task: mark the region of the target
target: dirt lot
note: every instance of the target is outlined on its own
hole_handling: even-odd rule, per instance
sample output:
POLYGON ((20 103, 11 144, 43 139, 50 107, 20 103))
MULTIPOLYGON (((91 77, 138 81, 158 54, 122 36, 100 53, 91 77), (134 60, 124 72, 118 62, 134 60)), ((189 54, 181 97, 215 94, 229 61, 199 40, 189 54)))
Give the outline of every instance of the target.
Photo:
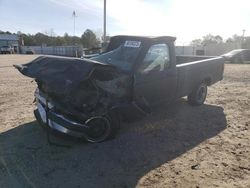
POLYGON ((150 116, 132 123, 124 123, 116 139, 98 144, 88 144, 69 139, 63 139, 52 135, 51 139, 55 142, 62 142, 71 146, 69 148, 53 146, 48 144, 46 134, 42 128, 35 122, 33 115, 33 95, 35 84, 32 80, 23 76, 10 65, 24 63, 36 56, 1 55, 0 60, 0 182, 0 187, 45 187, 105 187, 109 188, 114 187, 233 187, 250 187, 250 65, 226 65, 224 80, 209 88, 209 94, 205 105, 198 107, 192 107, 188 105, 185 99, 178 100, 176 104, 158 109, 150 116))

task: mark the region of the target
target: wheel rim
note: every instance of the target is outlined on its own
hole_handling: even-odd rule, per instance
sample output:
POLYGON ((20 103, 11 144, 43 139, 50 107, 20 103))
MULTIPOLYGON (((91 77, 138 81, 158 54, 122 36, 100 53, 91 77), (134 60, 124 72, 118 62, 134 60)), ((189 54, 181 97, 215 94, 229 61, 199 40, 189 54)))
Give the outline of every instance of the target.
POLYGON ((85 123, 88 128, 87 133, 86 139, 90 142, 100 142, 106 139, 108 136, 110 132, 110 124, 109 120, 105 117, 99 116, 101 117, 97 116, 99 117, 93 117, 87 120, 85 123))
POLYGON ((207 90, 206 86, 202 85, 199 89, 197 93, 197 97, 199 102, 203 102, 205 100, 207 92, 207 90))

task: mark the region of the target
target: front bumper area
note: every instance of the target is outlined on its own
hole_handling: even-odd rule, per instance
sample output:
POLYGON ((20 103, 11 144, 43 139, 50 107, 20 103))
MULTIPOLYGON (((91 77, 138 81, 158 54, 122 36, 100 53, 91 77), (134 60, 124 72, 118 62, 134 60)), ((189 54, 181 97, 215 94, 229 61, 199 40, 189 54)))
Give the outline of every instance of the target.
POLYGON ((43 125, 47 126, 53 130, 57 131, 61 133, 69 135, 75 137, 86 137, 85 133, 87 129, 87 125, 86 127, 85 125, 70 119, 61 114, 56 113, 53 109, 54 107, 53 103, 47 101, 47 99, 41 95, 41 92, 37 91, 36 90, 35 96, 36 98, 37 108, 34 112, 34 114, 38 122, 43 125))

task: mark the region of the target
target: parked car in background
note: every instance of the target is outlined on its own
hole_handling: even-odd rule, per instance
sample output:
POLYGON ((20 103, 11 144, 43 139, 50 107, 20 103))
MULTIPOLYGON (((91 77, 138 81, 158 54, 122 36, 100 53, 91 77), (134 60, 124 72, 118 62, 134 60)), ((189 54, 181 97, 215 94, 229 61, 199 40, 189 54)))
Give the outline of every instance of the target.
POLYGON ((83 51, 83 56, 82 54, 81 58, 90 58, 100 55, 102 48, 100 47, 95 47, 97 48, 93 48, 85 49, 83 51))
POLYGON ((83 55, 81 56, 82 60, 84 58, 88 58, 86 59, 91 58, 99 55, 101 54, 92 54, 88 55, 83 55))
POLYGON ((246 61, 250 61, 250 49, 238 49, 236 50, 230 51, 230 52, 223 55, 222 55, 226 60, 227 61, 231 62, 232 63, 244 63, 246 61))
POLYGON ((14 48, 10 46, 3 46, 0 48, 1 54, 14 54, 14 48))
POLYGON ((27 49, 26 52, 26 54, 32 54, 30 55, 35 54, 35 51, 32 49, 27 49))

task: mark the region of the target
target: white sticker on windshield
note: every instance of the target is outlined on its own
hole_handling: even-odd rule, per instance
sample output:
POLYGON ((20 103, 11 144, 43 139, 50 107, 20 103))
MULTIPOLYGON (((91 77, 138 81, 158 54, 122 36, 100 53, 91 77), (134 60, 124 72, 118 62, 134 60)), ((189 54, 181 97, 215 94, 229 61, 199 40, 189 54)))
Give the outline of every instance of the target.
POLYGON ((141 42, 139 41, 125 41, 124 47, 125 46, 126 47, 139 48, 141 44, 141 42))

